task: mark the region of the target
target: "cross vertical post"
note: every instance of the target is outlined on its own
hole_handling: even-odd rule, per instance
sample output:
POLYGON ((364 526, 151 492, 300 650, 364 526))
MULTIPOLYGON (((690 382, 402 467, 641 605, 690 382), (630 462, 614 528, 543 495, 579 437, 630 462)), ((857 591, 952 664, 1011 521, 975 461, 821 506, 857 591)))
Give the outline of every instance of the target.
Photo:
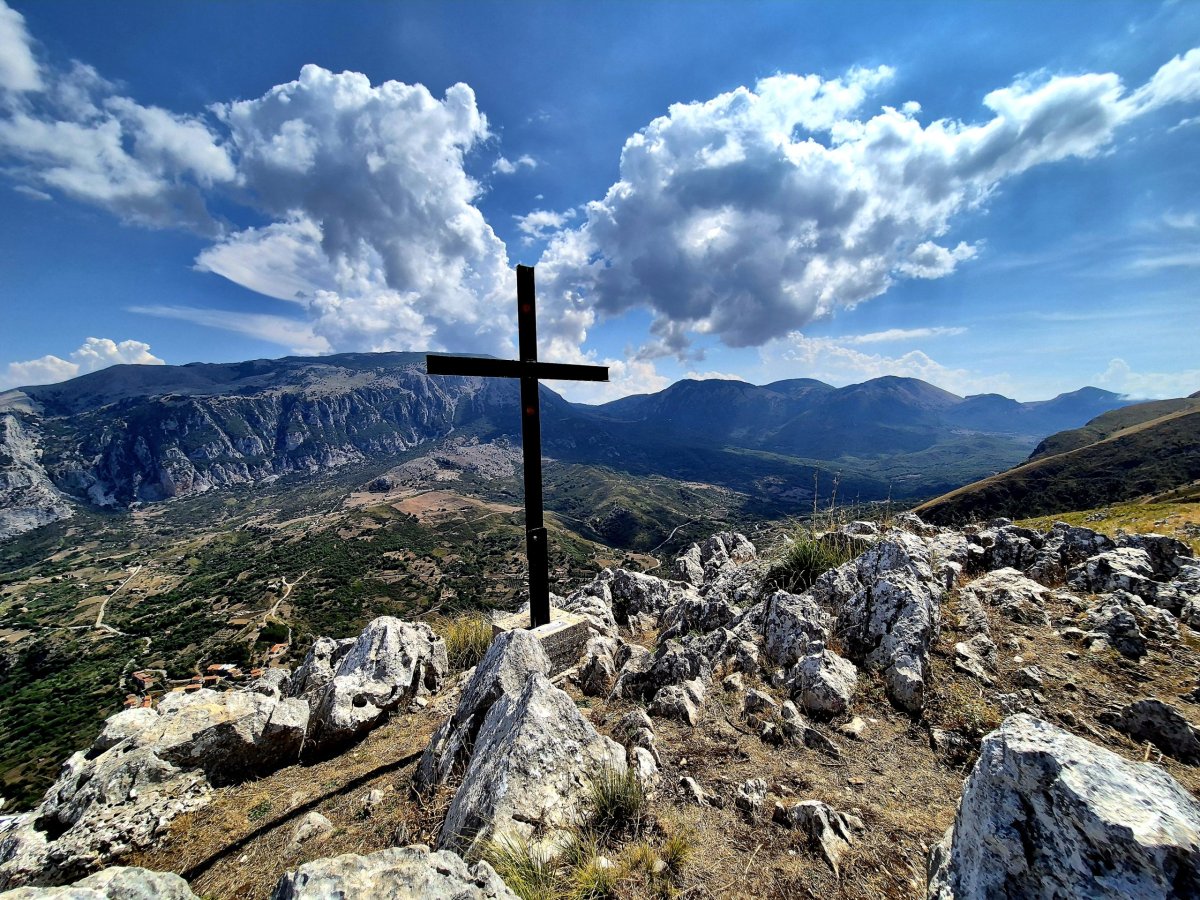
MULTIPOLYGON (((531 373, 520 377, 520 398, 522 413, 523 470, 526 513, 526 539, 529 568, 529 590, 531 609, 531 622, 533 627, 550 622, 547 532, 544 527, 541 458, 540 405, 537 376, 531 373)), ((517 270, 519 356, 521 364, 536 364, 537 356, 534 268, 518 265, 517 270)))
POLYGON ((537 354, 535 287, 533 267, 517 265, 519 357, 518 361, 427 354, 427 374, 432 375, 503 377, 520 379, 527 554, 529 565, 529 586, 531 627, 549 624, 550 618, 547 532, 544 526, 541 455, 539 378, 571 380, 608 381, 608 367, 538 362, 537 354))

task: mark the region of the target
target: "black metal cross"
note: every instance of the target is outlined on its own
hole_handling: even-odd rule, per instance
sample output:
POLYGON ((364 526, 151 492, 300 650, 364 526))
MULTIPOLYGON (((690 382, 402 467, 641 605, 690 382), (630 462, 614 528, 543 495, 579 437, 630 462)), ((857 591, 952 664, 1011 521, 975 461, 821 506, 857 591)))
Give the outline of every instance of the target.
POLYGON ((516 269, 519 343, 519 361, 427 354, 427 374, 434 375, 502 377, 520 379, 527 547, 532 627, 550 623, 547 535, 543 520, 543 498, 541 469, 539 379, 550 379, 607 382, 608 367, 538 362, 537 351, 534 268, 518 265, 516 269))

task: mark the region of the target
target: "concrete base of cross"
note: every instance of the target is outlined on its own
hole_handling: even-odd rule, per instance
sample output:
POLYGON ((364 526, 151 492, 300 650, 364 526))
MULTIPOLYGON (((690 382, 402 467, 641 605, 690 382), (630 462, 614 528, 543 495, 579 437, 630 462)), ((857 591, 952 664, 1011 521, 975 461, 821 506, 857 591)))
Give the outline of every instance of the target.
MULTIPOLYGON (((590 623, 584 616, 551 607, 551 622, 531 630, 538 639, 551 660, 551 675, 556 675, 578 663, 588 639, 590 623)), ((493 637, 516 628, 529 629, 529 612, 511 614, 493 622, 493 637)))

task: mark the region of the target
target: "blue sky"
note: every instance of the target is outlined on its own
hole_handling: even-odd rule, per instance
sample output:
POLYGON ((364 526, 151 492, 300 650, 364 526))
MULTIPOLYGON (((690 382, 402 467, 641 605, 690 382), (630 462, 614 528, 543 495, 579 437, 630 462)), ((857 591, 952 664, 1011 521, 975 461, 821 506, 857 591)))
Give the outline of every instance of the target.
POLYGON ((114 362, 173 363, 380 349, 513 353, 515 263, 537 264, 542 358, 609 363, 610 386, 554 385, 574 399, 597 400, 659 388, 681 377, 818 378, 841 385, 888 373, 919 377, 962 394, 992 391, 1035 400, 1091 383, 1142 398, 1200 391, 1200 7, 1195 3, 257 3, 0 3, 0 388, 64 379, 114 362))

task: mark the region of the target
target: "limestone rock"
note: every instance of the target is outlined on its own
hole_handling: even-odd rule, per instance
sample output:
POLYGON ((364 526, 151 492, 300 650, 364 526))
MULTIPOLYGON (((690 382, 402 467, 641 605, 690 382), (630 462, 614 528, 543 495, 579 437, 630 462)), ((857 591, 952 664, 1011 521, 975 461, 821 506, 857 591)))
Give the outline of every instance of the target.
POLYGON ((981 603, 996 608, 1006 618, 1019 624, 1049 625, 1049 619, 1044 609, 1044 603, 1050 593, 1046 588, 1012 568, 1003 568, 991 572, 974 581, 963 589, 963 595, 975 598, 981 603))
POLYGON ((91 759, 83 752, 76 753, 66 761, 59 777, 34 813, 18 817, 0 838, 0 890, 25 884, 61 884, 100 868, 126 852, 151 846, 167 829, 173 817, 208 803, 210 788, 201 772, 184 770, 158 757, 152 748, 134 746, 129 739, 91 759))
POLYGON ((293 697, 304 699, 311 710, 317 709, 322 701, 327 688, 335 676, 340 661, 355 643, 355 638, 337 639, 326 637, 318 637, 290 681, 288 694, 293 697))
POLYGON ((589 696, 603 696, 608 694, 616 680, 618 667, 616 657, 620 647, 619 640, 603 636, 597 636, 589 639, 585 649, 584 661, 579 670, 579 685, 583 693, 589 696))
POLYGON ((589 798, 589 779, 605 770, 624 770, 627 758, 623 747, 597 733, 567 694, 556 688, 542 674, 530 674, 520 695, 499 697, 482 722, 462 783, 454 797, 439 835, 439 849, 452 849, 472 858, 489 839, 528 838, 538 829, 552 830, 570 826, 581 818, 589 798))
POLYGON ((794 696, 805 711, 833 715, 839 715, 847 710, 857 687, 857 671, 853 664, 836 653, 818 645, 818 649, 802 658, 788 675, 794 696))
POLYGON ((945 591, 934 577, 929 551, 921 539, 905 532, 892 531, 857 559, 819 577, 812 590, 812 594, 837 608, 837 629, 845 637, 851 659, 881 672, 893 703, 913 713, 923 708, 930 649, 940 629, 940 601, 945 591))
POLYGON ((837 876, 842 858, 854 839, 853 832, 865 830, 865 826, 858 817, 837 810, 822 801, 807 800, 786 808, 780 804, 776 804, 773 817, 775 821, 806 833, 810 842, 818 846, 823 856, 837 876))
POLYGON ((133 738, 155 725, 161 713, 151 708, 138 707, 120 711, 107 719, 92 745, 91 752, 97 754, 105 752, 123 741, 133 738))
POLYGON ((726 625, 735 619, 741 611, 723 599, 702 598, 685 595, 664 612, 661 621, 664 630, 660 634, 659 641, 694 633, 707 633, 726 625))
POLYGON ((421 898, 425 900, 518 900, 487 862, 481 861, 469 866, 460 856, 448 851, 431 852, 424 844, 407 847, 394 847, 367 855, 348 854, 310 862, 282 876, 272 895, 272 900, 334 900, 338 898, 355 898, 359 900, 383 900, 387 898, 421 898))
POLYGON ((339 659, 333 677, 325 685, 319 696, 310 695, 313 722, 308 735, 309 744, 318 752, 347 743, 379 724, 390 712, 438 689, 448 669, 445 641, 425 623, 411 624, 389 616, 381 616, 372 621, 339 659))
POLYGON ((1106 551, 1115 549, 1116 545, 1106 536, 1090 529, 1057 521, 1046 535, 1034 563, 1025 569, 1029 577, 1044 584, 1059 584, 1064 580, 1069 569, 1091 557, 1106 551))
POLYGON ((1132 702, 1119 712, 1113 725, 1138 742, 1149 742, 1166 754, 1187 763, 1200 763, 1200 730, 1188 722, 1179 709, 1156 698, 1145 698, 1132 702))
POLYGON ((1089 631, 1083 635, 1083 642, 1095 651, 1099 642, 1106 643, 1124 655, 1137 658, 1147 653, 1147 639, 1152 638, 1161 641, 1178 639, 1178 630, 1173 617, 1165 610, 1149 606, 1137 596, 1123 591, 1117 591, 1100 598, 1099 602, 1086 614, 1085 621, 1089 631))
POLYGON ((318 844, 325 840, 332 835, 335 829, 331 821, 319 812, 311 811, 302 818, 293 831, 288 850, 292 853, 297 852, 304 844, 318 844))
POLYGON ((761 817, 767 794, 767 785, 766 780, 759 778, 745 780, 737 789, 735 795, 735 806, 751 822, 757 821, 761 817))
POLYGON ((699 709, 703 702, 705 691, 703 683, 698 678, 678 684, 668 685, 657 692, 650 707, 651 714, 663 717, 677 719, 693 727, 699 723, 699 709))
POLYGON ((135 867, 110 867, 87 877, 69 886, 57 887, 24 887, 3 893, 4 900, 198 900, 184 879, 175 874, 158 872, 135 867))
POLYGON ((1168 580, 1178 576, 1182 567, 1192 560, 1193 554, 1189 546, 1176 538, 1152 533, 1119 536, 1116 543, 1119 548, 1132 548, 1145 552, 1149 561, 1153 579, 1168 580))
POLYGON ((522 693, 531 674, 549 674, 551 662, 538 639, 526 629, 514 629, 495 638, 463 689, 455 713, 438 729, 419 761, 414 777, 414 788, 423 792, 446 780, 457 765, 465 763, 487 714, 493 705, 502 698, 518 698, 522 693))
POLYGON ((1068 573, 1068 585, 1078 591, 1088 593, 1106 593, 1116 591, 1127 591, 1145 599, 1152 599, 1154 595, 1153 568, 1147 551, 1133 547, 1123 547, 1098 554, 1072 568, 1068 573))
POLYGON ((764 648, 767 654, 776 664, 786 667, 792 666, 807 654, 809 646, 814 642, 825 643, 828 639, 830 617, 818 604, 810 594, 795 595, 784 591, 776 591, 766 600, 763 630, 764 648))
POLYGON ((983 741, 978 762, 966 783, 954 824, 931 855, 928 895, 932 900, 971 900, 1004 896, 1122 898, 1162 898, 1194 895, 1200 887, 1200 803, 1158 766, 1135 763, 1023 713, 1010 717, 983 741))
POLYGON ((285 667, 273 667, 265 670, 263 674, 248 686, 247 690, 278 699, 290 696, 291 676, 290 670, 285 667))
POLYGON ((157 721, 130 737, 134 745, 151 748, 162 759, 183 768, 196 768, 204 771, 212 783, 219 785, 237 783, 249 776, 265 774, 297 761, 309 721, 308 707, 301 700, 289 698, 280 700, 266 695, 242 691, 217 692, 206 689, 190 693, 170 694, 159 703, 157 721))
POLYGON ((772 712, 778 709, 779 703, 768 694, 756 689, 751 689, 745 693, 743 704, 743 712, 747 714, 759 712, 772 712))

